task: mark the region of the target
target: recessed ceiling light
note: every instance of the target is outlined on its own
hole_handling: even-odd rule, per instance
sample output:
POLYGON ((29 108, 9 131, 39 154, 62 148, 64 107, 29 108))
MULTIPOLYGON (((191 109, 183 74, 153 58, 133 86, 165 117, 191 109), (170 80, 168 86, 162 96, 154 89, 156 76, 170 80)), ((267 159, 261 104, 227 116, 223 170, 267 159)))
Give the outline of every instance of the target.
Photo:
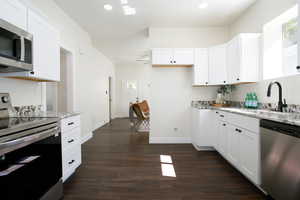
POLYGON ((109 4, 105 4, 104 7, 104 9, 109 11, 113 9, 113 7, 109 4))
POLYGON ((128 4, 128 0, 121 0, 121 4, 123 5, 128 4))
POLYGON ((201 9, 204 9, 208 7, 208 3, 206 2, 202 2, 197 6, 201 9))
POLYGON ((136 13, 136 9, 131 7, 127 5, 125 5, 124 7, 123 5, 124 14, 127 15, 135 15, 136 13))

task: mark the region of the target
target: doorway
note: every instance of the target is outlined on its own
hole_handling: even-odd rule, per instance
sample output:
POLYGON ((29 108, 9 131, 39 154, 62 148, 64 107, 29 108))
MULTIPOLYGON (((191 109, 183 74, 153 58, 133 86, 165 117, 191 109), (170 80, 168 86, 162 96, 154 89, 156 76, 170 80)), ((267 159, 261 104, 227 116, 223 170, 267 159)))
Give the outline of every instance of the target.
POLYGON ((108 82, 109 80, 109 86, 108 91, 109 95, 108 93, 109 99, 109 123, 111 123, 112 119, 112 77, 109 77, 109 78, 108 82))
POLYGON ((74 112, 74 59, 73 55, 74 56, 73 52, 64 48, 61 48, 60 53, 60 82, 50 82, 46 84, 46 105, 47 111, 58 112, 74 112))

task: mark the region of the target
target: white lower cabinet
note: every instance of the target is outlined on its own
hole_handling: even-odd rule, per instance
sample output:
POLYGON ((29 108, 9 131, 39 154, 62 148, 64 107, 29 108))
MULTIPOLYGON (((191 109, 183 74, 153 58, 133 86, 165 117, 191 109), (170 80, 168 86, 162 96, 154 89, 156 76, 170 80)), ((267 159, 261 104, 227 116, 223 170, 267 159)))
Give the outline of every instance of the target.
POLYGON ((65 118, 61 120, 62 140, 62 157, 63 177, 63 181, 66 181, 76 170, 81 164, 82 161, 81 156, 81 130, 79 120, 80 122, 80 116, 78 115, 79 116, 68 117, 70 118, 65 118))
POLYGON ((249 129, 254 130, 259 130, 259 120, 257 119, 241 116, 237 114, 229 114, 225 120, 226 121, 220 121, 220 129, 218 138, 220 142, 219 147, 215 149, 217 149, 221 155, 225 158, 242 173, 254 183, 257 185, 260 185, 260 158, 259 131, 255 132, 249 131, 249 129), (239 126, 235 125, 239 123, 239 126), (248 128, 247 121, 249 125, 248 128))
POLYGON ((194 145, 203 145, 203 143, 211 140, 204 140, 210 138, 214 141, 206 143, 211 145, 227 160, 257 186, 261 184, 260 171, 260 155, 259 124, 259 120, 257 119, 220 111, 200 110, 193 107, 192 130, 192 140, 194 145))
POLYGON ((214 115, 213 111, 209 110, 202 109, 192 108, 192 132, 191 139, 192 137, 192 142, 196 149, 201 150, 211 150, 214 145, 215 137, 215 135, 213 129, 212 129, 214 121, 214 115))

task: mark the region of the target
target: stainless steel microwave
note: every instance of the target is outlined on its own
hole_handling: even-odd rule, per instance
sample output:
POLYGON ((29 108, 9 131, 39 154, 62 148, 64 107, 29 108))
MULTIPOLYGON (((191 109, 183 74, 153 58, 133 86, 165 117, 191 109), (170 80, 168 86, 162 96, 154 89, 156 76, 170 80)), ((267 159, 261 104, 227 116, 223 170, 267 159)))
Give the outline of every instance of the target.
POLYGON ((0 18, 0 73, 20 72, 25 71, 33 71, 33 36, 29 33, 5 21, 0 18))

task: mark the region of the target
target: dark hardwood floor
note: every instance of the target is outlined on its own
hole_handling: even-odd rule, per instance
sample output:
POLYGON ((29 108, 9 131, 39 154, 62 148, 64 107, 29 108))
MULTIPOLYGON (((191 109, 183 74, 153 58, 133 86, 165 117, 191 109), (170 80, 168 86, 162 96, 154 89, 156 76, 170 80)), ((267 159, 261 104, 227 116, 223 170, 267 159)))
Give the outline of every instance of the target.
POLYGON ((93 139, 83 145, 83 163, 74 176, 70 178, 64 186, 64 200, 261 200, 266 199, 263 194, 221 157, 217 152, 198 152, 190 145, 148 145, 148 134, 139 133, 135 133, 130 130, 128 119, 117 119, 112 121, 112 125, 108 125, 95 131, 93 139), (171 155, 176 174, 176 177, 162 177, 160 155, 171 155))

